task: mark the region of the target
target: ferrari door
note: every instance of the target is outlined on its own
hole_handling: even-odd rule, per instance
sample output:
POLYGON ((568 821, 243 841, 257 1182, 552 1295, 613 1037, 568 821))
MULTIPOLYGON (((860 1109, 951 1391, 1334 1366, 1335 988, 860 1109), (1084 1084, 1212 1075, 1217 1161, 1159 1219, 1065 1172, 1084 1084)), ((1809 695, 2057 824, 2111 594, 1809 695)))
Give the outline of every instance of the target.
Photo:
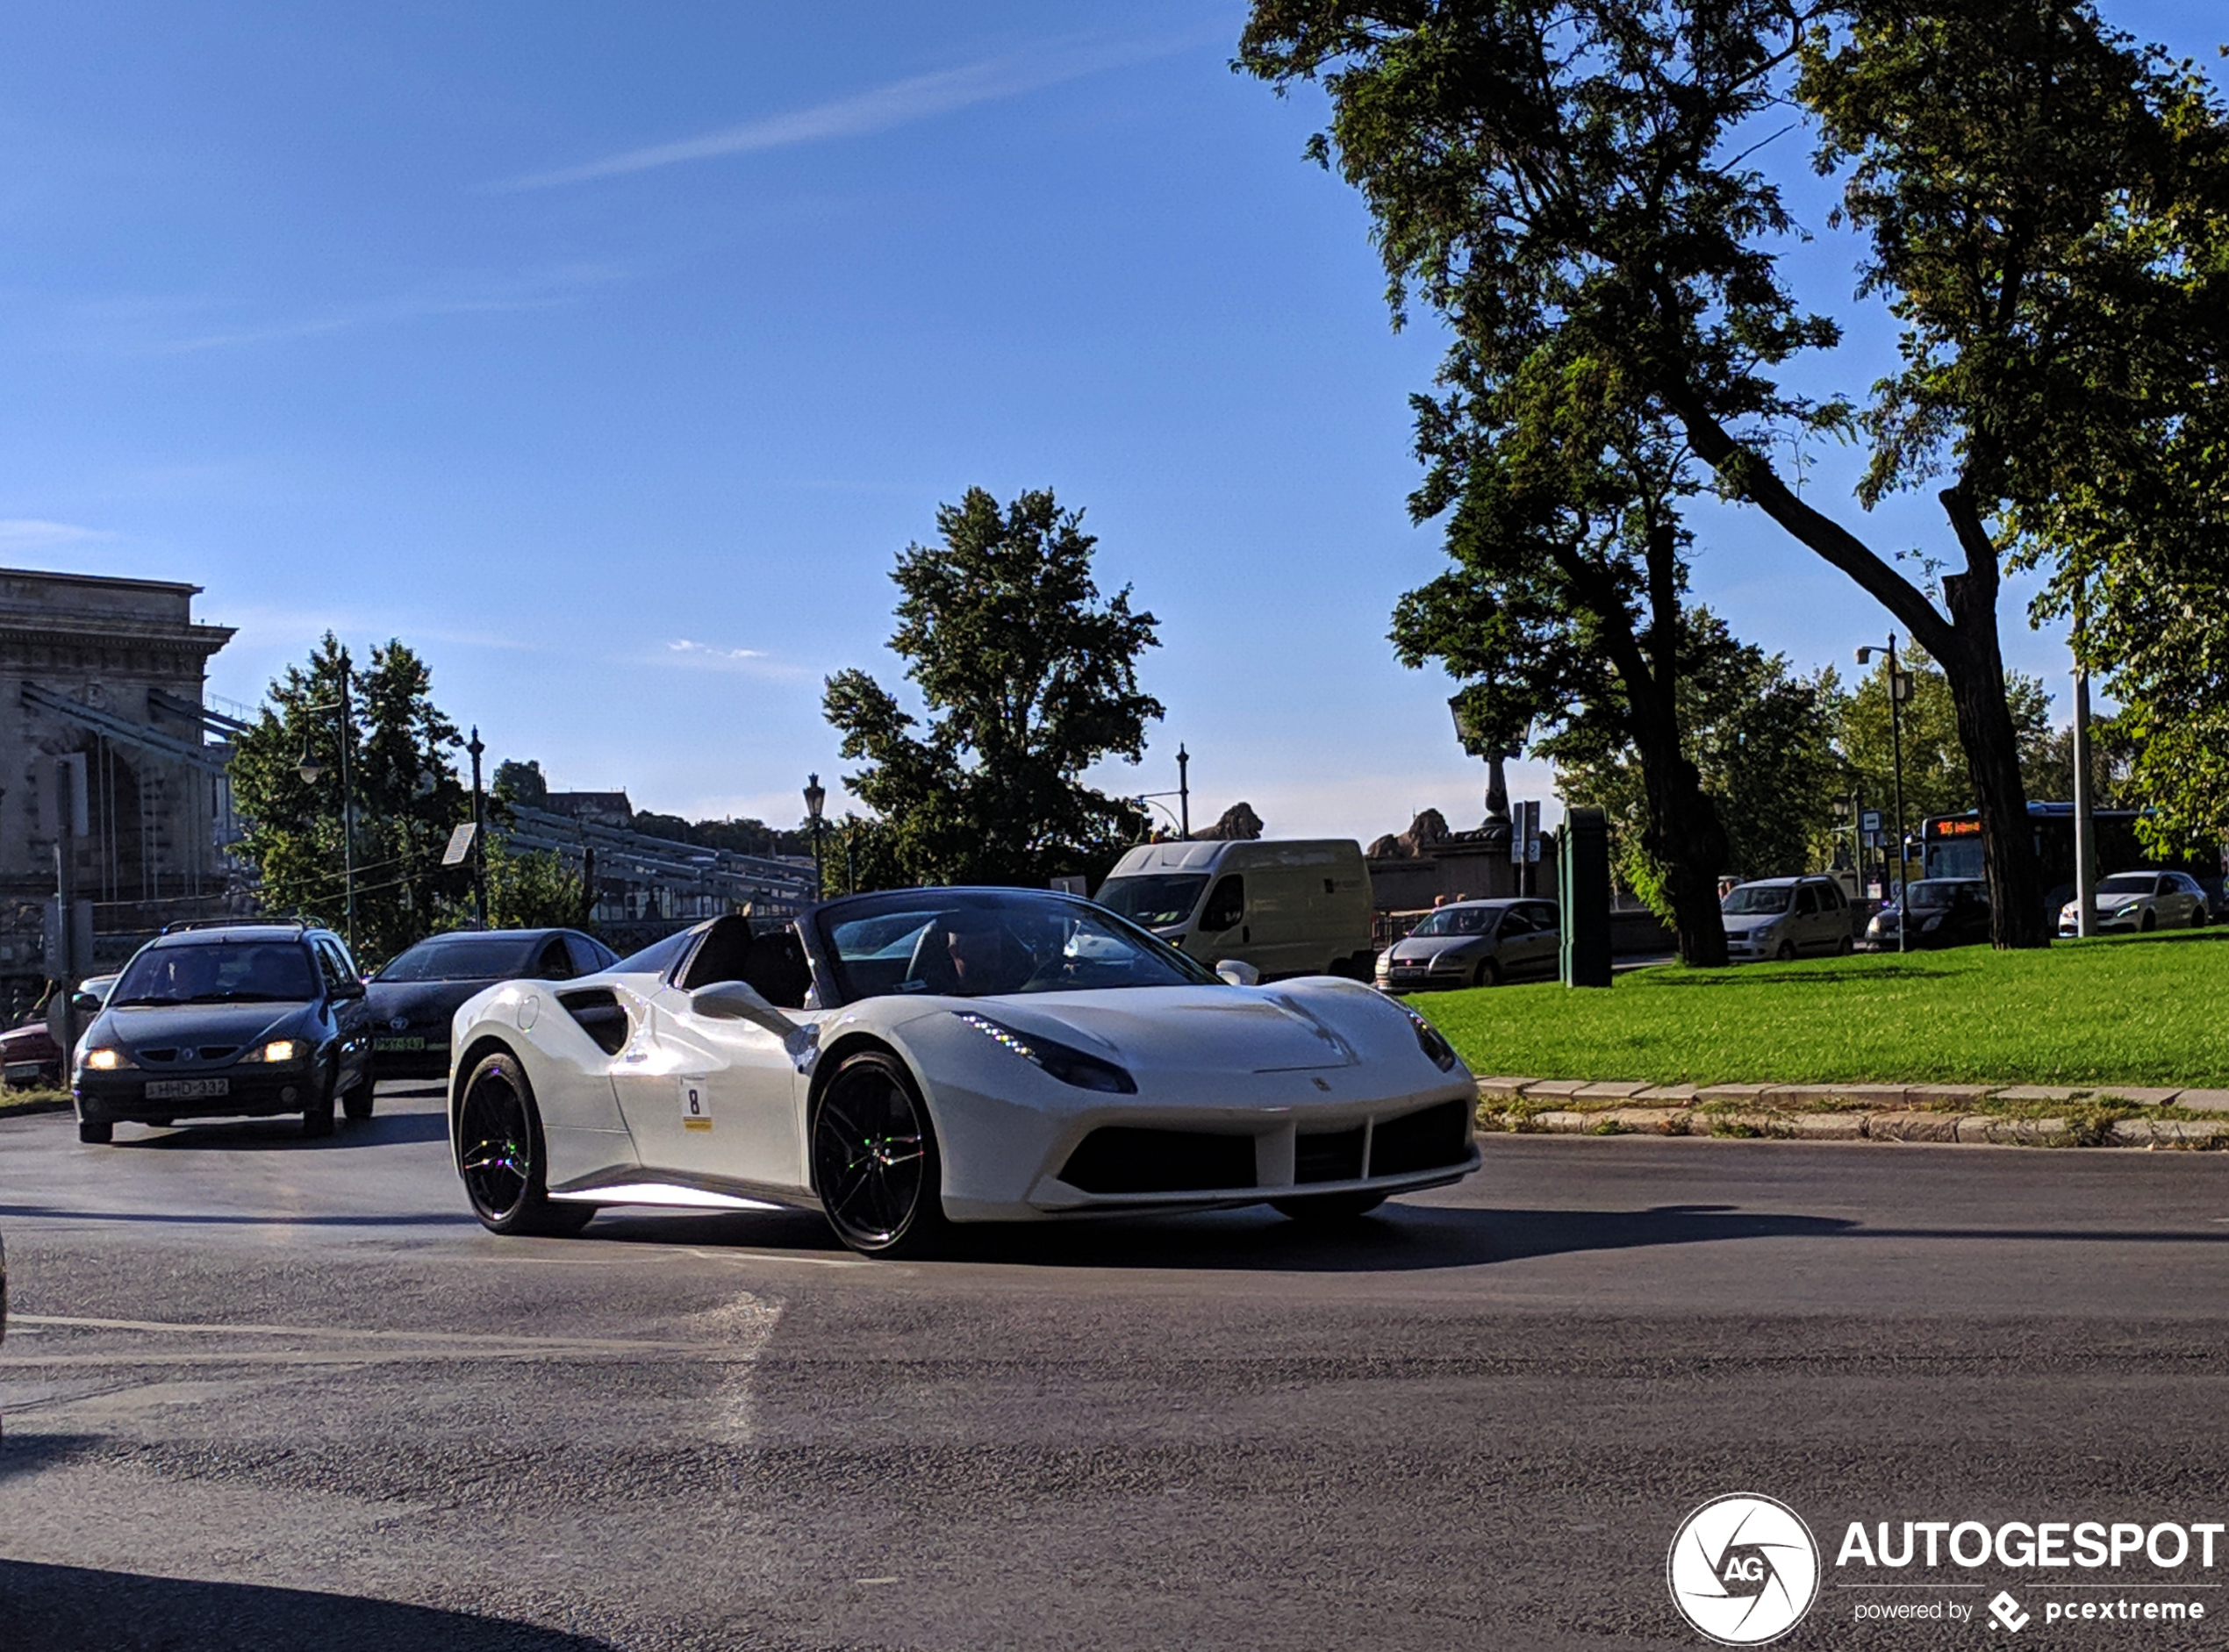
POLYGON ((613 1064, 614 1083, 622 1112, 645 1167, 772 1187, 799 1189, 806 1186, 796 1063, 778 1036, 751 1023, 699 1016, 692 1009, 687 990, 667 985, 648 1002, 647 1025, 613 1064))

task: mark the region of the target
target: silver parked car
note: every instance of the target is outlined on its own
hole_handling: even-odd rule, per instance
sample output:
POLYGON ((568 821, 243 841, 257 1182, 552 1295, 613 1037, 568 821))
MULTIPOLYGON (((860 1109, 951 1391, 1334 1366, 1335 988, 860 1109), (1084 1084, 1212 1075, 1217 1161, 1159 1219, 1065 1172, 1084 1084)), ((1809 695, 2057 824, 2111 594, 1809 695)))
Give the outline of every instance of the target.
MULTIPOLYGON (((2116 873, 2102 880, 2095 890, 2096 928, 2101 932, 2127 931, 2147 932, 2162 927, 2198 927, 2209 922, 2210 910, 2204 890, 2189 875, 2173 870, 2116 873)), ((2069 901, 2060 912, 2059 934, 2065 936, 2078 933, 2078 905, 2069 901)))
POLYGON ((1444 987, 1491 986, 1508 981, 1552 978, 1558 974, 1560 943, 1559 909, 1553 902, 1529 898, 1459 902, 1437 908, 1378 959, 1375 979, 1379 989, 1395 993, 1444 987))
POLYGON ((1853 912, 1843 886, 1833 878, 1815 876, 1767 878, 1738 885, 1721 899, 1730 961, 1738 962, 1851 953, 1854 948, 1853 912))

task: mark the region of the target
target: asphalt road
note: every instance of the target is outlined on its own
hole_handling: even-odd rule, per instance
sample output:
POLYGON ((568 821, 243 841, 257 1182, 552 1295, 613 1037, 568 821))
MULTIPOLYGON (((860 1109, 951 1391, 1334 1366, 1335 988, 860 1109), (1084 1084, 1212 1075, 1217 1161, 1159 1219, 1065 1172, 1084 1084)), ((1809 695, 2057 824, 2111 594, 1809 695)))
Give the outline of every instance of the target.
MULTIPOLYGON (((386 1095, 374 1121, 311 1144, 279 1123, 121 1131, 114 1148, 80 1148, 66 1115, 0 1121, 0 1205, 17 1313, 0 1363, 0 1648, 1461 1648, 1701 1646, 1666 1598, 1665 1548, 1681 1514, 1718 1492, 1765 1491, 1801 1510, 1829 1548, 1851 1519, 2224 1519, 2229 1155, 1502 1137, 1477 1178, 1328 1236, 1257 1212, 990 1234, 936 1265, 858 1262, 805 1217, 604 1215, 578 1241, 496 1241, 470 1222, 447 1169, 437 1099, 386 1095)), ((1930 1645, 1983 1637, 1987 1627, 1860 1625, 1831 1587, 1787 1645, 1930 1645)), ((2023 1644, 2217 1645, 2229 1631, 2228 1601, 2204 1628, 2029 1632, 2023 1644)))

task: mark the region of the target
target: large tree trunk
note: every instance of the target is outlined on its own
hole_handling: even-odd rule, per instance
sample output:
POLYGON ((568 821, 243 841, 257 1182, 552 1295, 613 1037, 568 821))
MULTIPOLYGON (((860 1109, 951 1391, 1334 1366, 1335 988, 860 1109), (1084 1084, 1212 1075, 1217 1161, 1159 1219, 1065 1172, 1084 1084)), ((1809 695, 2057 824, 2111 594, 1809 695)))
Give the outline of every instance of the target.
POLYGON ((1730 847, 1714 803, 1701 790, 1699 775, 1693 762, 1675 751, 1667 762, 1643 750, 1641 764, 1650 819, 1643 837, 1644 847, 1664 867, 1666 892, 1673 909, 1676 943, 1682 963, 1700 967, 1722 967, 1728 962, 1726 939, 1717 886, 1730 847))
POLYGON ((2019 764, 2018 736, 2009 710, 1998 634, 1995 581, 1969 575, 1943 579, 1944 597, 1952 619, 1953 647, 1939 659, 1946 673, 1977 801, 1991 910, 1991 940, 1999 949, 2047 947, 2056 926, 2048 911, 2019 764))

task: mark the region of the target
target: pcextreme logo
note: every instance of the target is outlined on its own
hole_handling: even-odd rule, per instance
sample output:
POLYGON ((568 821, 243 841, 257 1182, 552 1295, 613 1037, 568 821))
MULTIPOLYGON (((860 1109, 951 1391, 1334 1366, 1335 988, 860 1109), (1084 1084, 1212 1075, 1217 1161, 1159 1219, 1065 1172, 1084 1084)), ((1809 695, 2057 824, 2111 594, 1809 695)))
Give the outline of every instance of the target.
POLYGON ((1667 1559, 1667 1582, 1674 1604, 1694 1629, 1714 1641, 1729 1646, 1759 1646, 1779 1639, 1800 1622, 1817 1598, 1820 1581, 1819 1552, 1809 1527, 1791 1508, 1767 1496, 1736 1493, 1714 1498, 1688 1513, 1675 1533, 1667 1559))

